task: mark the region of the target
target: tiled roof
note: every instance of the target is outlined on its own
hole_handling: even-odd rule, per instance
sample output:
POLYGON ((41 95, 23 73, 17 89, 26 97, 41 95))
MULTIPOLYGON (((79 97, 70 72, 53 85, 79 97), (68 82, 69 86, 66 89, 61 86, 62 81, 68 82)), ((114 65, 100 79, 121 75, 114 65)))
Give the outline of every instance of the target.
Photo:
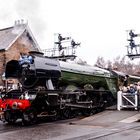
POLYGON ((14 42, 25 30, 26 25, 21 25, 23 26, 15 26, 3 29, 0 30, 0 50, 5 50, 11 45, 13 44, 11 43, 15 43, 14 42))
POLYGON ((40 49, 38 44, 37 43, 30 30, 27 24, 18 24, 20 25, 15 25, 15 26, 3 29, 0 30, 0 50, 6 50, 16 41, 19 36, 21 36, 22 32, 23 33, 26 29, 32 37, 36 46, 33 47, 38 47, 36 48, 40 49))

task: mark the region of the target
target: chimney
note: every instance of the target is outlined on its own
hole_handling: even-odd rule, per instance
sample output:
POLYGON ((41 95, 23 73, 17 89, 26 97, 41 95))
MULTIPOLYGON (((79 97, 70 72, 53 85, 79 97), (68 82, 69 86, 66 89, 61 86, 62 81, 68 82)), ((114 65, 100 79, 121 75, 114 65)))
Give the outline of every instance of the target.
POLYGON ((24 25, 28 23, 27 20, 25 23, 24 19, 20 19, 22 20, 15 20, 15 26, 20 26, 24 25))

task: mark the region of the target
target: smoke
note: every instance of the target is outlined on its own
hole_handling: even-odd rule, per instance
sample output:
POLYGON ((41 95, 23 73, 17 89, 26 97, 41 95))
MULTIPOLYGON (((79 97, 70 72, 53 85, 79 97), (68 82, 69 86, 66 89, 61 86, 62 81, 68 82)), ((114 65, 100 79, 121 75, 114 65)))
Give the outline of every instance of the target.
POLYGON ((42 14, 43 12, 41 10, 41 5, 40 0, 27 0, 19 1, 21 0, 16 0, 15 5, 17 15, 21 18, 28 21, 29 24, 29 28, 30 26, 32 33, 33 31, 33 34, 37 40, 37 42, 42 42, 41 40, 45 37, 44 34, 45 34, 46 26, 46 22, 44 18, 43 19, 43 14, 42 14))

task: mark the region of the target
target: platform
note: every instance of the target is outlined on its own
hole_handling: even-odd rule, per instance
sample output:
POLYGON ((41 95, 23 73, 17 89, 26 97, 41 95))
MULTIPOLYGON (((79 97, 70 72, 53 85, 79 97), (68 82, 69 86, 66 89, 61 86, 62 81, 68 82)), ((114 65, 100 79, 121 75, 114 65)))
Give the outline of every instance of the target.
POLYGON ((112 110, 106 110, 106 111, 96 114, 96 115, 85 118, 76 122, 73 122, 73 125, 79 126, 83 127, 83 126, 87 127, 92 128, 92 132, 89 134, 78 137, 76 137, 68 140, 95 140, 93 139, 100 140, 122 140, 140 140, 140 112, 136 111, 120 110, 122 111, 112 110))
POLYGON ((135 110, 134 111, 126 110, 107 110, 100 113, 84 118, 76 118, 51 122, 52 123, 41 123, 36 125, 24 127, 10 126, 2 124, 0 124, 1 128, 0 133, 0 140, 21 140, 25 139, 32 140, 140 140, 140 112, 135 110))

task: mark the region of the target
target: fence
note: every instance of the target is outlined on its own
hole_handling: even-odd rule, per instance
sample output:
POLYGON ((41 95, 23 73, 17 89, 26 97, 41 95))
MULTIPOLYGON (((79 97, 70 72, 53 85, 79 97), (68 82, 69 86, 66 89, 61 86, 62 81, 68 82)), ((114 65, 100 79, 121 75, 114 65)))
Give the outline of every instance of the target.
POLYGON ((122 91, 118 91, 117 96, 117 108, 120 112, 121 109, 128 108, 132 108, 136 110, 139 110, 140 104, 140 94, 136 92, 134 93, 123 93, 122 91))

